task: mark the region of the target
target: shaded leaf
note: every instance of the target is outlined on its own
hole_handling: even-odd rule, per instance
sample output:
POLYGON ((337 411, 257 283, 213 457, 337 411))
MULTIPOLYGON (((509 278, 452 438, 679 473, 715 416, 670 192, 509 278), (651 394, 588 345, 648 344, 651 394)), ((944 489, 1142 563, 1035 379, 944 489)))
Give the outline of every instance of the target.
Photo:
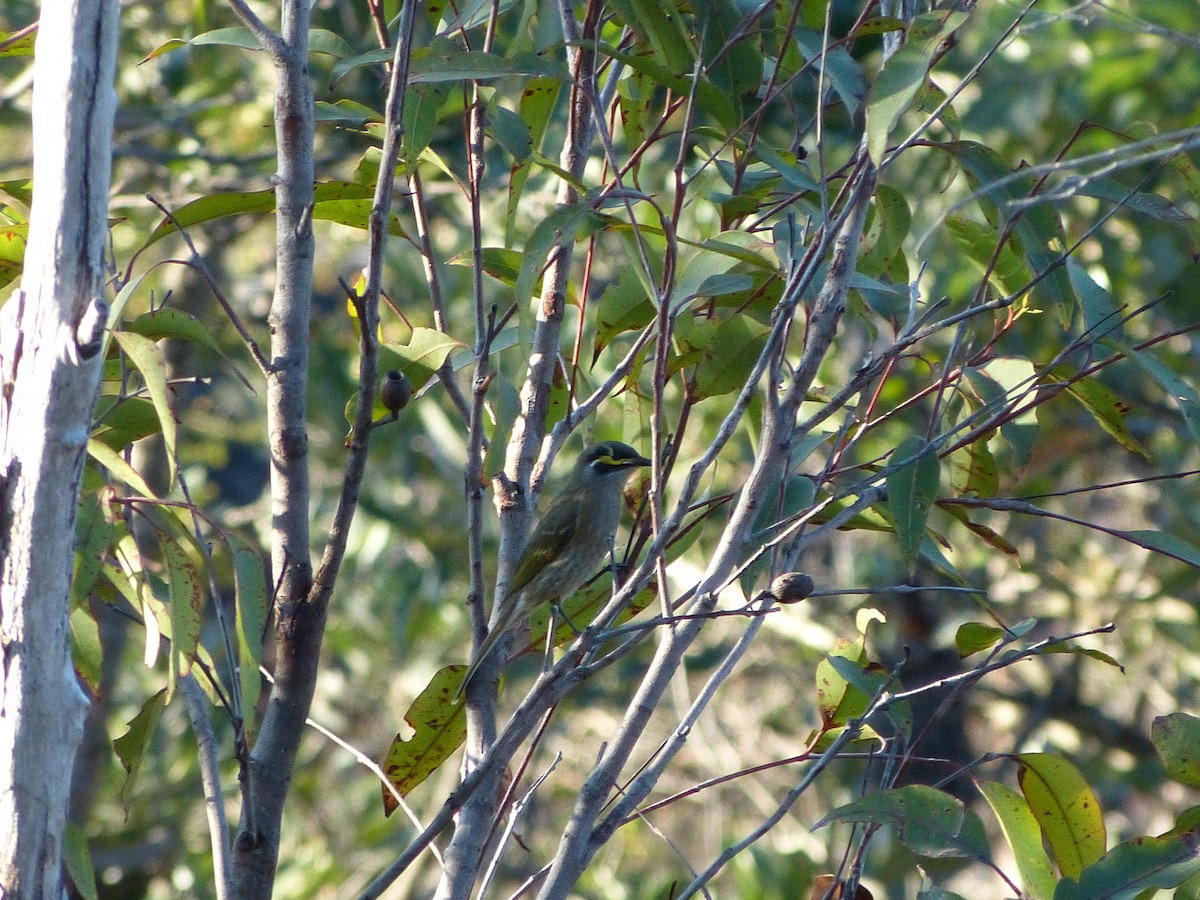
POLYGON ((818 828, 836 821, 889 825, 896 828, 899 840, 915 853, 932 858, 955 857, 983 857, 988 851, 981 829, 968 825, 967 811, 962 801, 937 789, 923 785, 910 785, 895 790, 877 791, 849 804, 840 807, 823 817, 814 827, 818 828))
POLYGON ((72 662, 77 672, 93 692, 99 692, 102 674, 103 650, 100 638, 98 625, 91 611, 86 605, 76 607, 71 613, 69 619, 72 662))
POLYGON ((940 465, 936 454, 927 448, 926 442, 921 437, 913 436, 903 441, 892 453, 891 460, 902 466, 887 477, 888 508, 895 522, 897 538, 905 560, 911 566, 919 555, 929 513, 937 497, 940 473, 940 465))
POLYGON ((121 789, 121 799, 127 808, 137 778, 144 753, 156 729, 166 702, 167 692, 164 688, 146 700, 139 711, 129 723, 125 733, 113 741, 113 748, 127 774, 121 789))
POLYGON ((1172 779, 1190 787, 1200 787, 1200 718, 1182 713, 1174 713, 1169 715, 1156 717, 1152 723, 1151 740, 1165 769, 1172 779))
POLYGON ((177 534, 170 534, 160 530, 158 536, 162 554, 166 563, 170 596, 171 645, 170 662, 171 682, 172 686, 178 678, 188 674, 196 657, 201 625, 201 613, 204 596, 201 567, 190 552, 190 546, 177 534))
POLYGON ((96 494, 84 498, 76 518, 75 550, 73 572, 71 580, 71 609, 76 609, 84 604, 99 575, 107 553, 114 539, 114 521, 108 505, 112 497, 112 490, 106 487, 96 494))
POLYGON ((256 548, 235 534, 227 533, 225 537, 231 554, 234 568, 237 648, 241 687, 241 705, 244 732, 249 746, 253 743, 255 712, 261 692, 261 678, 259 667, 262 661, 263 639, 267 619, 268 589, 264 562, 256 548))
POLYGON ((1155 837, 1141 836, 1118 844, 1097 862, 1087 867, 1078 878, 1064 878, 1054 895, 1054 900, 1131 900, 1147 891, 1174 888, 1200 870, 1200 828, 1155 837))
POLYGON ((1126 422, 1130 406, 1103 383, 1091 376, 1077 377, 1075 373, 1065 367, 1057 367, 1044 377, 1048 383, 1064 385, 1069 395, 1080 403, 1099 425, 1124 448, 1150 462, 1150 454, 1131 433, 1126 422))
POLYGON ((63 839, 63 860, 71 880, 83 900, 99 900, 99 896, 92 862, 85 831, 74 822, 66 821, 63 839))

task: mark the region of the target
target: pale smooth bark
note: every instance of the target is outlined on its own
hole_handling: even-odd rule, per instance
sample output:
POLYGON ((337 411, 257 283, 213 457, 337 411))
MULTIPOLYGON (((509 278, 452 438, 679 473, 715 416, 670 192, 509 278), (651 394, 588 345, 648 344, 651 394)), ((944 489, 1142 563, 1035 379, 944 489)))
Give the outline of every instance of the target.
POLYGON ((35 59, 34 115, 34 189, 22 284, 0 313, 0 669, 0 853, 0 895, 15 898, 56 898, 64 896, 61 861, 72 766, 88 702, 76 680, 69 648, 69 592, 72 564, 75 515, 91 415, 100 377, 99 341, 108 309, 103 297, 112 129, 116 102, 114 87, 119 6, 115 0, 44 3, 35 59))

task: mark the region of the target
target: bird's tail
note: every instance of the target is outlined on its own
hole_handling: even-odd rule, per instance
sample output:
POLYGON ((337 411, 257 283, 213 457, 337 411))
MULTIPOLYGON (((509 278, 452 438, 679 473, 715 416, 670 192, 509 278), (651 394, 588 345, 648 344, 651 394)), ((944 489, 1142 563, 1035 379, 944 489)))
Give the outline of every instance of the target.
POLYGON ((457 691, 453 702, 458 702, 480 666, 486 661, 501 639, 519 619, 523 611, 522 596, 511 596, 505 600, 498 619, 485 638, 469 667, 457 691))

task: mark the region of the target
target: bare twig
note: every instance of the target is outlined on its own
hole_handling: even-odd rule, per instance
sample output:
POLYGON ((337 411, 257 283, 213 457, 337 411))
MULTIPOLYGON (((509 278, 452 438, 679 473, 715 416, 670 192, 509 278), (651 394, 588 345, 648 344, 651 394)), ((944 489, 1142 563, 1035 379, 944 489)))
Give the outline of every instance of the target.
POLYGON ((230 835, 221 786, 219 747, 208 713, 208 701, 194 677, 187 675, 180 678, 179 682, 188 716, 195 736, 214 866, 215 896, 220 900, 228 899, 232 878, 232 862, 229 855, 230 835))

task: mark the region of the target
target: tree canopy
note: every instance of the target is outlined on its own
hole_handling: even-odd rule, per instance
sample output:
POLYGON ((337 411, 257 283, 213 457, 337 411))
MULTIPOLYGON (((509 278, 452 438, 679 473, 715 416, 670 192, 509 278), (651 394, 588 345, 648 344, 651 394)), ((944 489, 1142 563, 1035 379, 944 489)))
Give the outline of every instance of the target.
MULTIPOLYGON (((94 701, 74 780, 68 861, 81 896, 136 897, 249 896, 250 869, 280 897, 483 895, 834 897, 859 885, 879 896, 1133 897, 1153 887, 1200 893, 1196 784, 1197 489, 1196 286, 1200 256, 1200 5, 1152 0, 1101 3, 649 2, 283 3, 284 15, 232 3, 123 8, 110 225, 111 314, 77 525, 70 628, 76 671, 94 701), (507 666, 453 699, 526 536, 586 443, 624 440, 655 462, 631 482, 611 568, 518 633, 507 666), (205 792, 234 833, 206 824, 205 792)), ((28 72, 37 8, 17 0, 0 11, 0 136, 0 296, 20 276, 31 191, 28 72)))

